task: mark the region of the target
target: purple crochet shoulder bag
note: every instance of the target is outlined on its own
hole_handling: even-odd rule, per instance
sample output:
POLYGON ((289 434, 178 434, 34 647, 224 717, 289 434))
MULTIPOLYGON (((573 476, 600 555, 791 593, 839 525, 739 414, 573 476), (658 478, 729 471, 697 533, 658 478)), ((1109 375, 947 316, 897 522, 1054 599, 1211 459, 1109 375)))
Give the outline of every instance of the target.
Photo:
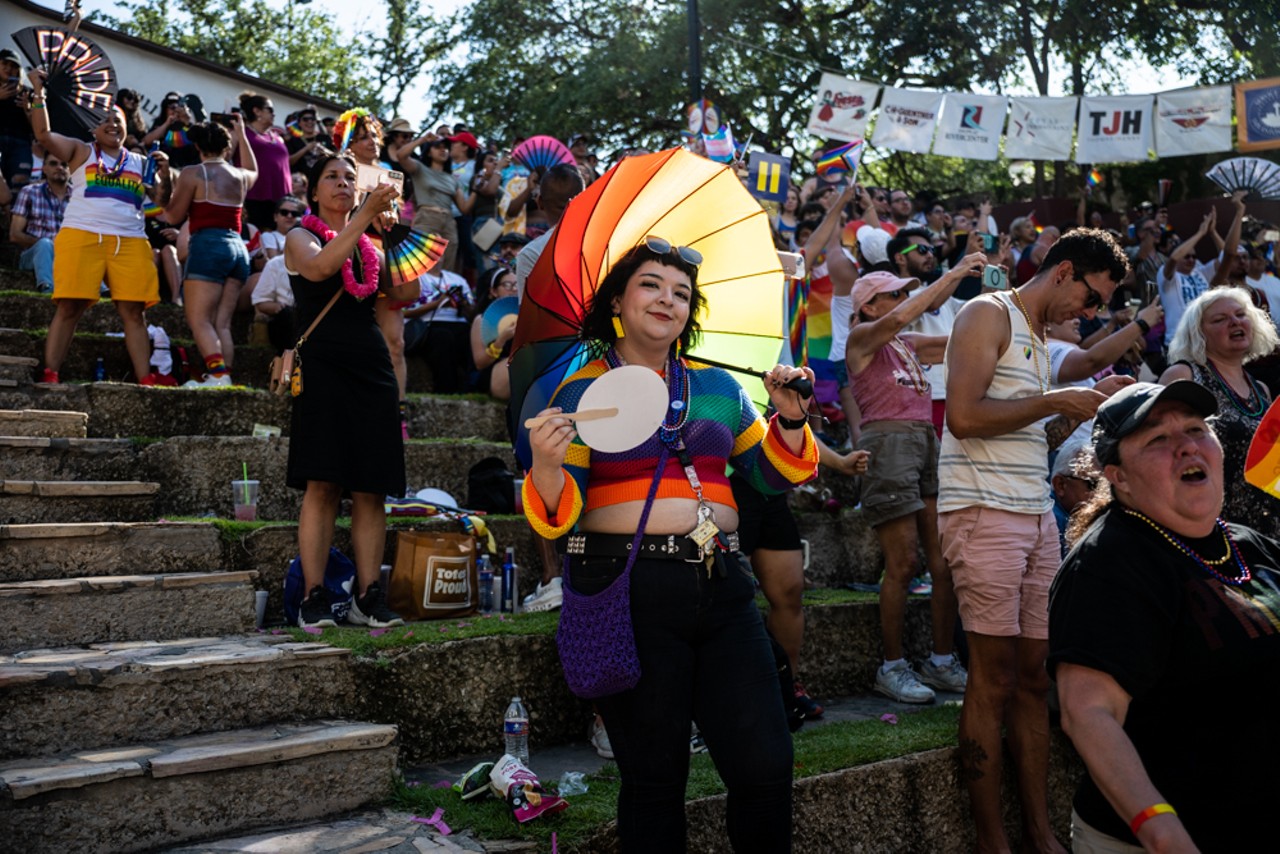
POLYGON ((568 686, 573 694, 584 699, 595 699, 619 693, 635 687, 641 674, 632 621, 630 601, 630 577, 647 521, 668 456, 668 449, 664 444, 623 572, 605 590, 593 595, 584 595, 573 590, 567 557, 564 566, 563 599, 556 640, 562 666, 568 686))

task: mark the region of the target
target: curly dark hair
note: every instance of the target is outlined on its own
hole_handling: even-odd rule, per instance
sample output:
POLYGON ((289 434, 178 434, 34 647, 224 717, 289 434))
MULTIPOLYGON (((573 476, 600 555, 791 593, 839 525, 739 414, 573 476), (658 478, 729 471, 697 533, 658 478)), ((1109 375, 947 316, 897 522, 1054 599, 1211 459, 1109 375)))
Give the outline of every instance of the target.
POLYGON ((187 133, 188 137, 201 153, 205 155, 218 155, 225 151, 230 145, 230 135, 223 126, 215 122, 204 122, 189 126, 187 133))
POLYGON ((692 291, 688 321, 678 338, 681 352, 686 352, 699 343, 701 332, 699 318, 706 306, 706 298, 697 285, 698 268, 682 259, 674 248, 665 254, 657 254, 642 243, 626 253, 610 270, 601 282, 585 314, 580 335, 594 355, 600 355, 615 343, 617 338, 612 321, 613 314, 612 305, 614 299, 622 296, 632 275, 646 262, 653 261, 683 271, 689 278, 692 291))
POLYGON ((1063 235, 1050 247, 1036 275, 1051 269, 1065 260, 1072 262, 1074 278, 1080 279, 1089 274, 1107 272, 1115 283, 1119 283, 1127 276, 1130 266, 1126 255, 1114 238, 1106 231, 1089 228, 1077 228, 1063 235))

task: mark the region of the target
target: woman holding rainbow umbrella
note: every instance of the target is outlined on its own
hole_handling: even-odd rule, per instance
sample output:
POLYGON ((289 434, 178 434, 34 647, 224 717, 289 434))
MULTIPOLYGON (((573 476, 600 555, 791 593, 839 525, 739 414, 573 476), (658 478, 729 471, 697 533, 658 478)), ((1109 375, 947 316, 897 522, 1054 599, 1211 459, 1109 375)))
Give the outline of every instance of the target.
POLYGON ((728 169, 685 152, 670 151, 626 159, 571 203, 526 287, 515 346, 537 348, 573 324, 592 359, 564 381, 528 432, 533 463, 524 482, 524 512, 540 536, 566 539, 565 603, 558 640, 570 687, 582 685, 576 663, 584 657, 622 657, 633 641, 639 678, 591 693, 607 728, 622 778, 618 822, 623 851, 682 851, 686 844, 684 793, 688 770, 690 723, 696 721, 728 790, 728 835, 736 851, 790 850, 792 749, 771 648, 755 603, 753 582, 737 551, 737 511, 725 471, 730 463, 761 492, 780 493, 816 476, 817 448, 806 422, 807 400, 787 385, 813 376, 808 369, 778 365, 763 374, 764 389, 778 413, 767 423, 732 374, 686 354, 732 336, 730 326, 761 324, 757 353, 777 354, 781 329, 781 270, 769 236, 768 218, 728 169), (571 418, 594 383, 618 370, 636 372, 648 383, 660 383, 661 425, 628 451, 589 448, 571 418), (630 596, 620 623, 605 628, 617 642, 586 650, 565 630, 594 599, 617 595, 630 596), (754 295, 773 307, 754 320, 744 306, 754 295))

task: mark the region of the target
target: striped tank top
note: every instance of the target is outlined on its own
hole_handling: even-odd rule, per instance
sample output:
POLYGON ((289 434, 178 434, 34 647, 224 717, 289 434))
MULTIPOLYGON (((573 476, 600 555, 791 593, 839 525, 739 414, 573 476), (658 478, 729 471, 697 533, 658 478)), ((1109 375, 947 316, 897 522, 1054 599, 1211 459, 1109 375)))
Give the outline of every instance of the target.
MULTIPOLYGON (((992 438, 957 439, 945 426, 941 445, 938 506, 939 513, 971 506, 985 506, 1012 512, 1038 515, 1052 509, 1052 498, 1048 481, 1046 419, 1042 419, 1013 432, 992 438)), ((1049 370, 1043 343, 1034 338, 1020 310, 1014 305, 1008 291, 990 295, 1003 307, 1011 325, 1010 344, 997 360, 993 380, 986 393, 988 398, 1004 400, 1040 395, 1049 370), (1039 382, 1034 368, 1038 358, 1040 373, 1039 382)), ((946 359, 950 360, 951 352, 948 347, 946 359)))

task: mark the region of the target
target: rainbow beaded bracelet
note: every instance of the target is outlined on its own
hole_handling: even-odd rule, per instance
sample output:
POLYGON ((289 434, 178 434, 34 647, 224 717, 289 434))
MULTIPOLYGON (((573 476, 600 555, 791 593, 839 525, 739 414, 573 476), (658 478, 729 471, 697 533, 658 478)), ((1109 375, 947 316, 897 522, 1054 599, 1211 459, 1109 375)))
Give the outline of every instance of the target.
POLYGON ((1139 812, 1133 819, 1130 824, 1130 828, 1133 834, 1137 836, 1139 830, 1145 822, 1154 817, 1161 814, 1172 814, 1176 817, 1177 813, 1173 806, 1167 803, 1157 803, 1139 812))

